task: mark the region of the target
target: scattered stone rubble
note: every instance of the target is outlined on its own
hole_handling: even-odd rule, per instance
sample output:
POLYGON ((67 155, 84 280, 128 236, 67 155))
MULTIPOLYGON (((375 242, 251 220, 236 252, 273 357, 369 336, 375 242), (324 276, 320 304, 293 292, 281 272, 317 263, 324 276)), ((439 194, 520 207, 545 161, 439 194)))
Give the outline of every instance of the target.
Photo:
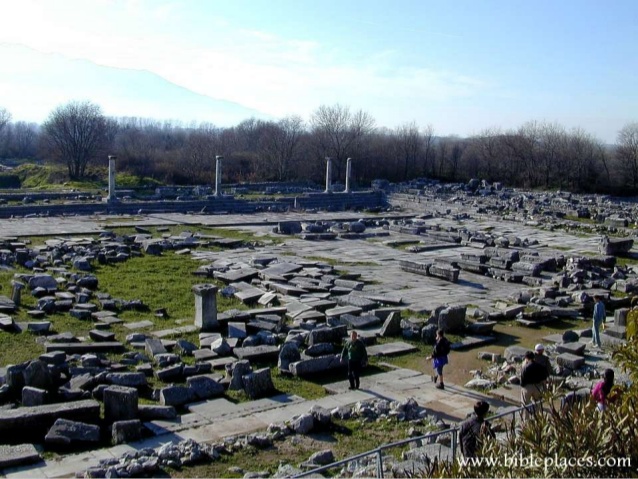
MULTIPOLYGON (((330 411, 315 405, 307 412, 280 424, 270 424, 266 431, 235 437, 229 437, 218 443, 212 444, 201 444, 189 439, 178 443, 167 443, 155 449, 149 448, 126 454, 119 458, 102 459, 99 465, 77 473, 76 477, 96 478, 101 477, 153 477, 164 467, 178 468, 204 461, 216 461, 223 455, 232 454, 249 447, 264 449, 272 446, 275 442, 291 438, 299 434, 304 435, 332 429, 334 419, 358 419, 369 422, 387 420, 405 422, 428 429, 446 428, 439 418, 430 414, 413 399, 402 401, 373 400, 357 403, 351 406, 341 406, 330 411)), ((306 468, 327 464, 335 461, 332 451, 319 451, 298 467, 306 468)), ((289 464, 280 466, 278 473, 273 477, 284 477, 291 472, 303 470, 289 464)), ((412 436, 418 434, 412 428, 412 436)))

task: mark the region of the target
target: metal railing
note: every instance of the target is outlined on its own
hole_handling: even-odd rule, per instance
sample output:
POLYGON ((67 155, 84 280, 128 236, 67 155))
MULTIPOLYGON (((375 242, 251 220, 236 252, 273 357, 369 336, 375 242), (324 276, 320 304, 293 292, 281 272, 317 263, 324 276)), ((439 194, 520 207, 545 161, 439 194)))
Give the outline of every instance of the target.
MULTIPOLYGON (((459 426, 455 426, 447 429, 382 445, 372 450, 361 453, 333 463, 315 468, 292 476, 294 478, 300 478, 324 472, 370 456, 376 455, 376 466, 377 472, 376 477, 380 478, 384 478, 383 465, 383 452, 390 449, 419 441, 423 444, 434 443, 439 436, 444 435, 451 434, 451 460, 453 461, 457 454, 459 426)), ((542 400, 535 403, 531 403, 525 406, 514 407, 496 415, 487 417, 485 422, 489 423, 508 416, 513 416, 524 411, 529 414, 534 408, 539 407, 542 409, 542 400)))

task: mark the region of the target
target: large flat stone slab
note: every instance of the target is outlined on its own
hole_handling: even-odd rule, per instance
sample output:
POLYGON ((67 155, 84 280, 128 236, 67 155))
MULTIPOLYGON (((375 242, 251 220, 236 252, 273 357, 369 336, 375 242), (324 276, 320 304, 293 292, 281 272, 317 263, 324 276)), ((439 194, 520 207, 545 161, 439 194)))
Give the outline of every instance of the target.
POLYGON ((570 343, 560 343, 556 345, 556 351, 559 353, 569 353, 578 356, 584 356, 586 347, 586 343, 576 342, 572 342, 570 343))
POLYGON ((0 470, 8 467, 25 465, 40 461, 41 457, 33 444, 20 444, 16 445, 0 445, 0 470))
POLYGON ((491 343, 497 340, 495 336, 477 335, 463 337, 459 342, 452 343, 451 348, 453 350, 459 350, 478 346, 491 343))
POLYGON ((394 355, 405 354, 417 351, 419 349, 414 346, 404 342, 396 342, 376 345, 367 347, 367 351, 369 356, 390 356, 394 355))
POLYGON ((151 327, 155 326, 153 322, 149 320, 143 320, 143 321, 124 323, 124 327, 128 329, 133 330, 142 329, 151 327))
POLYGON ((232 353, 238 358, 253 361, 269 361, 278 358, 279 352, 279 346, 260 345, 260 346, 245 347, 241 348, 235 348, 232 353))
POLYGON ((105 352, 121 350, 124 347, 122 343, 115 341, 109 341, 107 342, 85 343, 45 343, 45 352, 62 351, 68 354, 80 354, 94 352, 105 352))
POLYGON ((13 442, 35 442, 42 441, 47 431, 58 418, 62 418, 82 422, 97 424, 100 418, 100 403, 94 400, 83 400, 71 402, 29 407, 21 407, 10 410, 0 410, 0 436, 5 440, 13 442))
POLYGON ((324 314, 328 317, 338 317, 345 314, 356 315, 361 313, 362 309, 358 307, 350 306, 335 307, 337 308, 328 309, 324 314))
POLYGON ((583 366, 585 362, 585 358, 583 357, 568 353, 562 353, 556 357, 556 362, 561 366, 566 367, 572 369, 578 369, 583 366))

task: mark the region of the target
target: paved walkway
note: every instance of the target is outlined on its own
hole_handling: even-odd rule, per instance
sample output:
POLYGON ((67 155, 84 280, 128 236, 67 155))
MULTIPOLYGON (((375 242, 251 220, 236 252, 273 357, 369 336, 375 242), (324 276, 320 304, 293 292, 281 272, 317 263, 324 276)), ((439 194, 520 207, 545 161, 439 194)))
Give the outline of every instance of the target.
POLYGON ((184 415, 177 421, 156 421, 148 425, 160 435, 143 441, 77 454, 67 455, 61 459, 44 461, 35 465, 2 470, 6 478, 30 478, 34 477, 53 478, 73 477, 75 473, 98 464, 100 459, 120 456, 127 452, 149 447, 158 447, 167 442, 176 442, 190 438, 200 442, 215 442, 227 437, 263 431, 272 423, 281 423, 307 411, 316 404, 330 410, 339 406, 353 405, 357 402, 374 399, 403 400, 411 397, 433 414, 447 422, 458 421, 464 418, 478 399, 485 399, 495 408, 510 404, 458 386, 447 385, 445 390, 435 389, 429 376, 416 371, 405 369, 396 369, 388 372, 362 377, 361 390, 348 390, 348 381, 340 381, 324 386, 330 395, 316 400, 305 400, 296 396, 279 395, 275 397, 237 404, 221 398, 194 404, 189 407, 190 413, 184 415))

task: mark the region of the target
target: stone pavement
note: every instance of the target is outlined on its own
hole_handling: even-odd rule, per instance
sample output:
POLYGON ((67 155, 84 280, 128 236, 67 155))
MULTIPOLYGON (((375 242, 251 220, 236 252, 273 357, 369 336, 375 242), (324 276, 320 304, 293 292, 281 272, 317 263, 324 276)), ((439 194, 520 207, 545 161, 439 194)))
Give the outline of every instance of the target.
POLYGON ((462 420, 471 411, 475 402, 481 399, 487 400, 494 409, 510 404, 458 386, 447 384, 445 390, 436 389, 429 376, 416 371, 405 369, 395 369, 390 371, 362 377, 360 390, 348 390, 348 382, 344 380, 324 386, 330 394, 317 400, 304 400, 296 396, 281 395, 260 400, 236 404, 222 398, 189 405, 190 412, 176 421, 155 421, 149 426, 158 433, 163 428, 165 433, 143 441, 83 453, 66 455, 61 459, 44 461, 33 465, 6 469, 1 473, 8 478, 28 478, 35 477, 52 478, 73 477, 75 473, 98 464, 100 459, 120 456, 126 452, 149 447, 158 447, 165 443, 191 439, 201 442, 216 442, 226 437, 252 433, 264 430, 272 423, 281 423, 308 411, 314 404, 330 410, 339 406, 353 405, 357 402, 376 399, 399 400, 414 398, 418 404, 446 422, 462 420))

